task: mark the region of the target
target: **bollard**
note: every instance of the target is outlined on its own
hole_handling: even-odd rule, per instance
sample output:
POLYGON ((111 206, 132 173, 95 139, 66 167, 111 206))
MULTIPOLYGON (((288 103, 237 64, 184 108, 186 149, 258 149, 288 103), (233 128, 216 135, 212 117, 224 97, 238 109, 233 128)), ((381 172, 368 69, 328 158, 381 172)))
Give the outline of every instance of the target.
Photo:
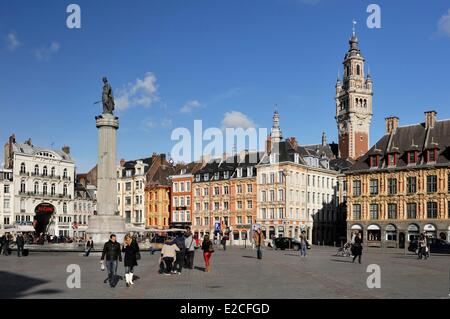
POLYGON ((334 241, 334 247, 336 247, 336 241, 334 241))

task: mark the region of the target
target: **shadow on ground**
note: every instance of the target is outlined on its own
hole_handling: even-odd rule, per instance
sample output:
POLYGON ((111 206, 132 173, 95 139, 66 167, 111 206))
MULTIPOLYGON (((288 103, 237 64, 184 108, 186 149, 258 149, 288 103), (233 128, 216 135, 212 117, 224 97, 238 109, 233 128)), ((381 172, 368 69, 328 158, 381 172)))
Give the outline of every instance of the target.
POLYGON ((45 289, 37 291, 31 292, 29 290, 36 287, 50 282, 50 281, 8 272, 0 271, 0 281, 1 285, 0 294, 0 298, 5 299, 10 299, 21 298, 32 295, 47 295, 54 294, 62 292, 61 290, 51 289, 45 289))
POLYGON ((340 259, 332 259, 329 261, 339 262, 348 263, 352 263, 352 260, 346 259, 348 260, 340 259))

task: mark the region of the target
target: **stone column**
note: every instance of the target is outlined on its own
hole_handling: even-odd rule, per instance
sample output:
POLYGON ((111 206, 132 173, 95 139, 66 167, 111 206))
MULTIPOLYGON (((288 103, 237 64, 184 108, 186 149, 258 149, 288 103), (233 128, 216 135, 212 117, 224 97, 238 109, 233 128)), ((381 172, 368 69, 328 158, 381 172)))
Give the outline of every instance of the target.
POLYGON ((119 127, 119 123, 118 118, 111 114, 105 113, 100 116, 96 117, 96 126, 98 129, 98 144, 97 189, 97 215, 90 216, 89 221, 89 227, 87 231, 88 236, 92 237, 97 249, 101 245, 109 240, 109 236, 113 233, 117 235, 117 241, 122 242, 126 232, 124 219, 119 215, 117 203, 117 180, 116 157, 116 132, 119 127))

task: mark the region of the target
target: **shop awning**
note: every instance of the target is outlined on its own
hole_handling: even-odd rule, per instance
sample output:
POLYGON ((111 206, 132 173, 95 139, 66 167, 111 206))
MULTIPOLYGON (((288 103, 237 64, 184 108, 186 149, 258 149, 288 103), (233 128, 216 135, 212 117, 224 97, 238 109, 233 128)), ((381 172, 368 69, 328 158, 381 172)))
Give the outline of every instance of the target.
POLYGON ((15 231, 20 232, 34 232, 35 230, 33 226, 31 225, 17 225, 15 231))

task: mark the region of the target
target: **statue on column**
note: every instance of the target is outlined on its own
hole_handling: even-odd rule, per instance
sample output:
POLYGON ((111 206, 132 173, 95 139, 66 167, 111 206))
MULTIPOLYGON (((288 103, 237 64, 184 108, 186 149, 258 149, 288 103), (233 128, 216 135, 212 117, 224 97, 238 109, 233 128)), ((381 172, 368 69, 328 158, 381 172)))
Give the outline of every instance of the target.
POLYGON ((103 108, 103 113, 106 113, 113 114, 115 104, 112 89, 106 77, 103 77, 103 84, 104 82, 102 98, 103 108))

